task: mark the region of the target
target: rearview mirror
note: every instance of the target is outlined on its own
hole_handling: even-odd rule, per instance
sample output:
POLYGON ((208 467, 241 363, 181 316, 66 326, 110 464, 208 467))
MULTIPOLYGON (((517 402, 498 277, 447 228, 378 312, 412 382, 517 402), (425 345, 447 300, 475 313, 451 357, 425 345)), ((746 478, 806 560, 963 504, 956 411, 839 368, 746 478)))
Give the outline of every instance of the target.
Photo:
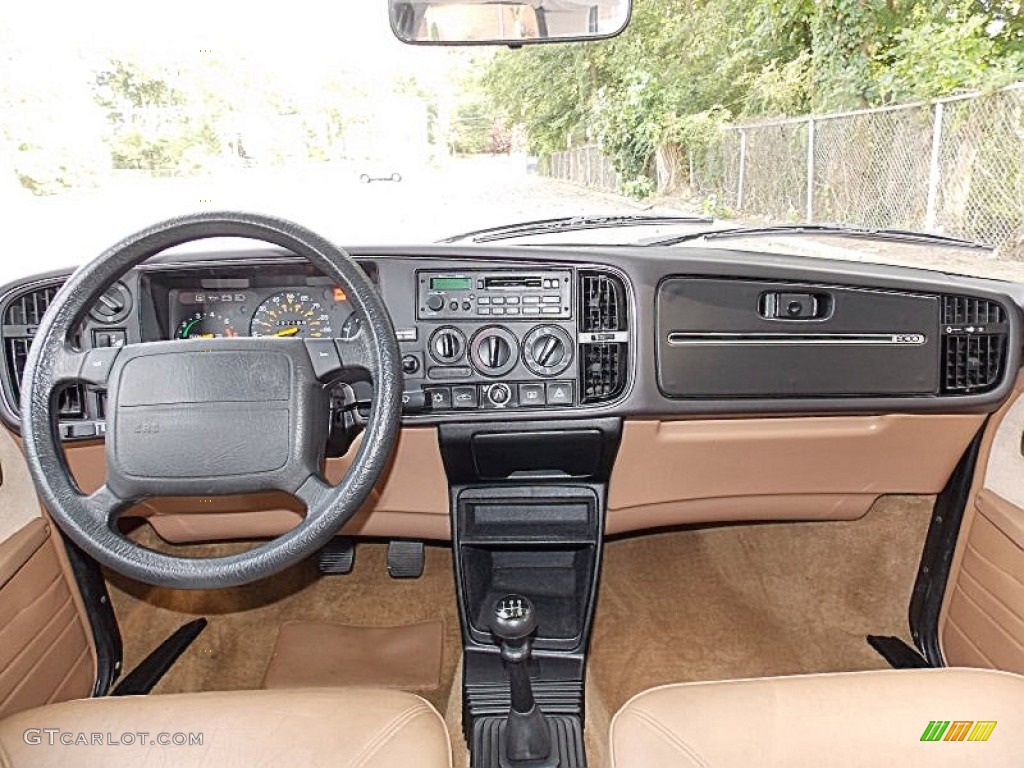
POLYGON ((515 46, 534 43, 591 40, 612 37, 620 33, 628 23, 631 11, 631 0, 389 0, 392 31, 405 43, 445 45, 476 45, 499 44, 515 46))

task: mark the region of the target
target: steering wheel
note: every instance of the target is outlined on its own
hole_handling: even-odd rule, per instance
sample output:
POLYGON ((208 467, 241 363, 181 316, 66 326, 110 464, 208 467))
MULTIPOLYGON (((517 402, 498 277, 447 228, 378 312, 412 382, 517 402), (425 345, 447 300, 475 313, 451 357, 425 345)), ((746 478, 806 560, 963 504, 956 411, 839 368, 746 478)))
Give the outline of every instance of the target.
POLYGON ((89 555, 112 570, 148 584, 180 588, 218 588, 250 583, 278 572, 318 551, 355 514, 387 465, 400 427, 402 376, 399 350, 391 320, 373 284, 347 252, 295 223, 255 214, 211 212, 170 219, 130 236, 75 272, 58 292, 37 331, 25 369, 21 414, 25 455, 39 495, 60 528, 89 555), (121 275, 151 256, 175 245, 214 237, 243 237, 278 245, 301 256, 342 287, 362 321, 363 332, 350 341, 323 339, 236 338, 154 342, 79 351, 69 341, 85 314, 121 275), (194 559, 155 552, 123 536, 116 527, 119 514, 148 496, 208 496, 268 491, 287 491, 307 505, 304 520, 283 535, 249 551, 225 557, 194 559), (57 391, 76 380, 106 390, 106 484, 89 495, 78 489, 64 458, 54 414, 57 391), (332 487, 321 473, 330 419, 329 384, 344 375, 368 378, 375 392, 363 441, 342 482, 332 487))

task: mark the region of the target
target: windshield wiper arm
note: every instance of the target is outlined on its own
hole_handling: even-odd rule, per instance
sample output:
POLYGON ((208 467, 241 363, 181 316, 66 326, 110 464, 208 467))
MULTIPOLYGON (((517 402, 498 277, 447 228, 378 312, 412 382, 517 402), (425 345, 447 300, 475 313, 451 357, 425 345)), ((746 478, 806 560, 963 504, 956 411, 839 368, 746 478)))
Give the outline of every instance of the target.
POLYGON ((441 243, 452 243, 468 239, 480 243, 524 236, 568 231, 633 226, 646 226, 662 224, 710 224, 714 221, 711 217, 691 215, 585 215, 583 216, 570 216, 529 221, 492 227, 463 233, 440 240, 441 243))
POLYGON ((884 228, 868 228, 852 226, 825 224, 801 224, 799 225, 780 225, 760 227, 741 227, 684 234, 674 237, 645 242, 646 246, 668 246, 699 239, 708 240, 779 235, 832 235, 899 242, 933 244, 992 251, 992 247, 982 243, 944 235, 902 229, 884 228))

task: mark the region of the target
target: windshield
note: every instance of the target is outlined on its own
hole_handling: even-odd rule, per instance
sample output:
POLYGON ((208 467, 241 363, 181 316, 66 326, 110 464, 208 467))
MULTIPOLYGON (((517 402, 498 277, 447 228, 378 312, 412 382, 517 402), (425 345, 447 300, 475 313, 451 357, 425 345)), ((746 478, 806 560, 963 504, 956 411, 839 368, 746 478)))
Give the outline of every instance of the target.
POLYGON ((778 235, 684 244, 899 263, 1009 279, 1024 279, 1017 265, 1024 255, 1024 87, 1013 82, 1024 69, 1024 22, 1009 4, 889 7, 887 18, 833 19, 813 4, 744 4, 715 0, 697 7, 674 0, 636 0, 631 27, 616 40, 521 49, 414 47, 394 39, 385 0, 292 0, 284 13, 241 4, 183 0, 158 17, 125 0, 100 0, 87 4, 5 3, 0 14, 0 204, 5 226, 0 282, 51 269, 77 266, 135 229, 176 214, 205 209, 249 209, 293 219, 345 245, 427 243, 499 225, 564 217, 685 216, 687 220, 513 233, 495 245, 644 243, 706 230, 807 220, 940 232, 994 245, 993 252, 778 235), (835 39, 866 42, 829 50, 819 35, 826 25, 835 39), (719 22, 734 16, 751 24, 719 22))

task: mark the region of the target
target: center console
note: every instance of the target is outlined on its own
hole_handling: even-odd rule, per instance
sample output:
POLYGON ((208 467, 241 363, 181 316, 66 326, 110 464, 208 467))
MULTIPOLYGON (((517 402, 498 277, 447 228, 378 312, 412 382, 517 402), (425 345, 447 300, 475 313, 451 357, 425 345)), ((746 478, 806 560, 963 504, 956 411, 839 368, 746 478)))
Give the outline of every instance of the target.
POLYGON ((456 577, 464 647, 463 722, 474 768, 518 765, 507 760, 503 739, 515 701, 507 661, 503 663, 501 639, 494 635, 494 606, 510 595, 523 595, 530 601, 536 626, 531 638, 532 652, 526 665, 536 703, 552 731, 553 764, 568 768, 585 765, 583 737, 585 663, 600 568, 606 488, 621 434, 621 420, 607 419, 441 425, 440 441, 449 481, 456 577))

